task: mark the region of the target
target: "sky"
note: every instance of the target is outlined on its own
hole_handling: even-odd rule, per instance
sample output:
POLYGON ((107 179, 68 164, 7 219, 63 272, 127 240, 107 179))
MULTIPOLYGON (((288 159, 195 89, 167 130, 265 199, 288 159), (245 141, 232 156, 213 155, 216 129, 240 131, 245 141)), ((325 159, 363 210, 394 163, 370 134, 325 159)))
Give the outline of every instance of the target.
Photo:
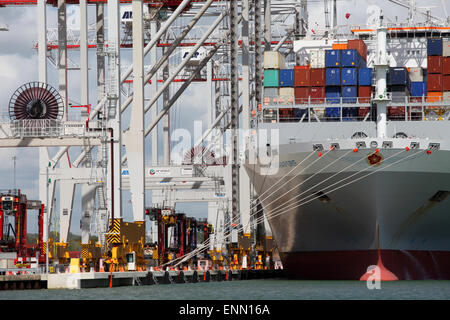
MULTIPOLYGON (((0 31, 0 121, 8 121, 8 106, 10 98, 14 91, 23 84, 38 79, 37 62, 37 51, 33 49, 33 44, 37 41, 36 12, 36 7, 6 7, 0 9, 0 26, 7 24, 9 31, 0 31)), ((38 150, 31 148, 10 149, 0 148, 0 160, 2 164, 0 168, 0 190, 12 189, 14 174, 12 156, 16 156, 16 175, 17 187, 31 199, 38 199, 38 150)), ((386 0, 382 1, 368 0, 338 0, 338 25, 347 25, 366 24, 374 5, 378 5, 382 9, 387 21, 404 20, 407 16, 407 10, 386 0), (347 13, 351 14, 349 18, 345 17, 347 13)), ((205 84, 194 84, 181 98, 172 112, 172 116, 176 127, 185 128, 192 132, 194 120, 206 121, 206 109, 201 104, 206 88, 205 84)), ((319 29, 324 27, 324 12, 322 0, 308 1, 309 29, 319 29)), ((445 11, 450 12, 450 1, 432 0, 416 0, 418 7, 431 7, 431 13, 443 17, 445 11)), ((80 94, 79 77, 79 71, 69 71, 69 90, 70 101, 79 101, 80 94)), ((190 216, 207 217, 206 204, 179 204, 178 209, 183 210, 190 216)), ((95 51, 90 51, 89 56, 91 71, 89 75, 90 89, 90 102, 96 101, 95 79, 95 51)), ((72 232, 80 233, 79 224, 81 208, 79 204, 80 194, 78 189, 75 196, 75 204, 72 220, 72 232)), ((131 221, 132 217, 129 192, 124 192, 124 219, 131 221)), ((68 20, 71 25, 77 25, 77 7, 68 5, 68 20)), ((48 27, 56 27, 56 9, 48 7, 47 13, 48 27)), ((49 83, 57 88, 57 70, 49 63, 49 83)), ((29 221, 30 231, 35 232, 37 227, 33 230, 37 220, 34 214, 30 214, 29 221)), ((131 64, 131 50, 122 54, 123 64, 131 64)), ((93 6, 88 9, 88 20, 91 24, 95 20, 93 6)), ((77 51, 69 51, 69 58, 75 62, 79 60, 77 51)), ((150 161, 151 157, 148 151, 145 160, 150 161)), ((149 152, 149 138, 146 143, 149 152)), ((202 126, 206 130, 206 123, 202 126)), ((147 123, 151 120, 147 117, 147 123)), ((75 149, 71 154, 75 155, 75 149)))

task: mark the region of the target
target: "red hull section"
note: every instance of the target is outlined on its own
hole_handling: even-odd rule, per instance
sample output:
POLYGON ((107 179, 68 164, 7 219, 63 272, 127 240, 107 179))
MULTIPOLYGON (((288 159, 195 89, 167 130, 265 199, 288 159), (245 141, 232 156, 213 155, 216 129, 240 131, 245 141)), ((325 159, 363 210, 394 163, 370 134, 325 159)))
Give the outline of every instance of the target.
MULTIPOLYGON (((309 252, 285 253, 281 254, 283 265, 288 277, 299 279, 330 280, 359 280, 363 274, 367 273, 367 268, 372 265, 376 265, 378 260, 378 254, 377 250, 367 250, 363 251, 333 251, 309 252)), ((417 251, 381 250, 381 256, 383 264, 387 269, 397 276, 399 280, 450 279, 450 252, 446 251, 417 251)))

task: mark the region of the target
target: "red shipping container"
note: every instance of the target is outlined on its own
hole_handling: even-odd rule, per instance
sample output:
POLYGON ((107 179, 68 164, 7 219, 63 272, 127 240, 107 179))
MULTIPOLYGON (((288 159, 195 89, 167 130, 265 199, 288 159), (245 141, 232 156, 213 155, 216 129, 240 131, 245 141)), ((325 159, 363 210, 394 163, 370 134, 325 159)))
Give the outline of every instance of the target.
POLYGON ((364 41, 359 39, 354 39, 356 40, 348 40, 347 50, 348 49, 353 49, 358 51, 362 58, 366 61, 367 61, 367 47, 364 41))
POLYGON ((443 58, 443 62, 442 73, 445 75, 450 75, 450 57, 445 57, 443 58))
POLYGON ((310 94, 310 88, 308 87, 296 87, 295 90, 295 103, 298 104, 307 104, 308 102, 308 98, 310 94))
POLYGON ((324 103, 325 101, 325 87, 311 87, 310 90, 311 103, 324 103))
POLYGON ((358 117, 362 119, 364 119, 366 116, 370 111, 370 107, 362 107, 358 108, 358 117))
POLYGON ((310 69, 310 80, 311 86, 315 86, 320 87, 325 86, 325 68, 314 68, 310 69))
POLYGON ((310 85, 310 69, 308 68, 300 67, 296 66, 295 68, 294 66, 294 83, 295 87, 309 87, 310 85))
POLYGON ((443 77, 442 83, 443 91, 450 91, 450 75, 443 75, 442 79, 443 77))
POLYGON ((372 91, 372 87, 370 86, 359 86, 358 88, 358 92, 359 102, 362 103, 369 103, 372 91))
POLYGON ((441 56, 428 56, 427 61, 428 66, 427 67, 428 74, 437 74, 442 73, 443 69, 443 57, 441 56))
POLYGON ((436 92, 443 91, 443 79, 442 74, 441 74, 431 73, 433 74, 428 74, 427 83, 427 91, 431 91, 436 92))

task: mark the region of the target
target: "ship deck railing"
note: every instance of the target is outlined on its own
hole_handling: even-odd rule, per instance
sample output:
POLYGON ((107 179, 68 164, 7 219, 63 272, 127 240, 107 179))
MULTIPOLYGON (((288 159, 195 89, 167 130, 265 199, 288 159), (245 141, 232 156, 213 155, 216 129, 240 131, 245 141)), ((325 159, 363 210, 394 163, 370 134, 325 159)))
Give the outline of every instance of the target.
MULTIPOLYGON (((286 97, 279 96, 275 97, 265 97, 258 120, 265 123, 302 122, 318 122, 333 121, 337 122, 354 121, 376 121, 377 116, 376 111, 376 105, 372 103, 373 97, 362 97, 310 98, 295 99, 292 97, 286 97)), ((387 121, 445 121, 450 119, 450 100, 447 100, 442 97, 430 96, 414 97, 410 96, 402 97, 392 96, 388 93, 387 116, 387 121)))

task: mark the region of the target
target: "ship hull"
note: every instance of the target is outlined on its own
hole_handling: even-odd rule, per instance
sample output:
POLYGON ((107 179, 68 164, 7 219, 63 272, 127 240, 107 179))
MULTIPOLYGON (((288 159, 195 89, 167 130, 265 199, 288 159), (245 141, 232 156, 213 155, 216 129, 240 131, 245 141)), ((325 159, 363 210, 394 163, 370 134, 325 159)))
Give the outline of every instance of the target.
MULTIPOLYGON (((324 280, 358 280, 365 272, 368 266, 376 265, 378 260, 378 250, 344 250, 340 251, 331 251, 287 252, 281 253, 281 258, 288 277, 295 279, 324 280)), ((396 275, 399 280, 418 280, 431 279, 446 280, 450 279, 450 253, 446 251, 402 250, 379 250, 383 264, 387 269, 396 275)))
POLYGON ((321 159, 317 161, 318 153, 311 155, 311 151, 300 152, 303 146, 293 144, 280 147, 280 168, 276 174, 266 175, 260 174, 258 166, 247 166, 247 170, 258 193, 278 248, 283 265, 290 277, 305 279, 358 279, 366 272, 368 267, 377 263, 379 251, 384 265, 400 279, 450 279, 450 191, 450 151, 441 150, 430 155, 424 150, 404 151, 397 149, 379 151, 384 160, 372 166, 367 159, 375 150, 365 149, 354 153, 347 150, 324 152, 321 159), (353 167, 344 170, 353 163, 353 167))

